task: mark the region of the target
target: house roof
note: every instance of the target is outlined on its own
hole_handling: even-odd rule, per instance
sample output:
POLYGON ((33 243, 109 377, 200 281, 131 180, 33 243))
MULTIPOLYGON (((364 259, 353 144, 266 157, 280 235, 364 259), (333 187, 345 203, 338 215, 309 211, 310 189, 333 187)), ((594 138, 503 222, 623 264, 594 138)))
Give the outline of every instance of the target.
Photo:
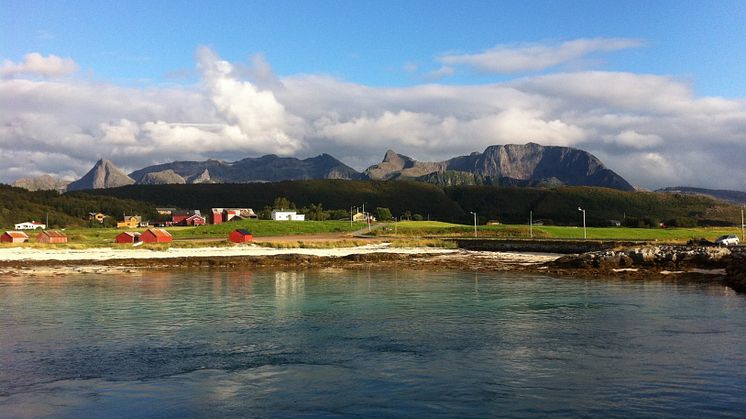
POLYGON ((50 237, 58 237, 62 238, 66 237, 66 235, 60 231, 54 230, 46 230, 44 231, 43 231, 39 234, 44 234, 50 237))
POLYGON ((157 237, 172 237, 170 233, 168 233, 165 229, 157 228, 151 228, 147 230, 147 231, 157 237))
POLYGON ((193 214, 186 219, 189 220, 196 218, 204 219, 204 217, 200 214, 193 214))
POLYGON ((237 232, 241 234, 242 235, 249 235, 253 234, 249 231, 245 229, 236 229, 235 232, 237 232))
POLYGON ((121 235, 123 234, 128 236, 135 237, 140 236, 141 233, 137 232, 123 232, 119 234, 121 235))
POLYGON ((6 231, 5 234, 6 234, 13 238, 28 238, 28 237, 25 233, 17 231, 6 231))

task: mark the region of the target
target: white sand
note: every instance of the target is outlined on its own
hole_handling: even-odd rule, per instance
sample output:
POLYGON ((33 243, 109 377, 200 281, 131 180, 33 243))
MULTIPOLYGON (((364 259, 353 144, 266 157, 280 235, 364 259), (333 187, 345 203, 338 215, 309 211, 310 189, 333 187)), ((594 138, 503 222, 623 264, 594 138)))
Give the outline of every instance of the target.
POLYGON ((334 257, 341 257, 353 254, 385 253, 408 254, 420 254, 424 253, 443 254, 453 254, 460 250, 435 248, 392 248, 386 243, 381 243, 364 246, 344 248, 320 249, 292 248, 280 249, 261 247, 254 245, 241 245, 230 247, 180 248, 173 248, 165 250, 150 250, 138 248, 126 249, 100 248, 93 248, 80 250, 72 249, 48 249, 13 247, 0 249, 0 260, 4 261, 45 260, 56 260, 60 261, 79 260, 96 261, 103 260, 177 258, 186 257, 229 257, 252 256, 268 256, 288 254, 295 254, 334 257))

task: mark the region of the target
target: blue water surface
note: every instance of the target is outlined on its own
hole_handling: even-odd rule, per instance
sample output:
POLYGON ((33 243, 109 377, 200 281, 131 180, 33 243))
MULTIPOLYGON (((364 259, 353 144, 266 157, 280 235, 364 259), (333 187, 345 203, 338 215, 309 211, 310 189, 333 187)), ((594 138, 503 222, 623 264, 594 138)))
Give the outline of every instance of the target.
POLYGON ((0 278, 0 417, 286 417, 353 416, 426 417, 563 416, 742 417, 746 405, 746 298, 718 285, 652 281, 590 280, 501 273, 325 270, 317 271, 148 272, 144 273, 0 278))

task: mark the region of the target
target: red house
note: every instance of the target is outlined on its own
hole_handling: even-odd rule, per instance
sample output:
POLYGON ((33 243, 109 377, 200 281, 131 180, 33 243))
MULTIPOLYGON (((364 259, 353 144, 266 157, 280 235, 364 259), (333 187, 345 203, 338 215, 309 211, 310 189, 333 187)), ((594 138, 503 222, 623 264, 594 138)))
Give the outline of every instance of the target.
POLYGON ((252 233, 244 229, 237 229, 230 233, 228 238, 230 242, 239 243, 248 243, 252 242, 253 238, 252 233))
POLYGON ((39 233, 36 237, 36 241, 39 243, 53 243, 51 244, 67 243, 68 239, 66 235, 60 231, 54 230, 47 230, 39 233))
POLYGON ((216 225, 221 224, 222 224, 223 220, 223 209, 221 208, 212 208, 211 211, 212 224, 216 225))
POLYGON ((157 228, 152 228, 147 230, 140 235, 140 241, 147 243, 165 243, 173 241, 172 235, 163 229, 157 228))
POLYGON ((13 243, 20 243, 27 242, 29 238, 25 233, 17 231, 7 231, 0 236, 0 242, 13 243))
POLYGON ((140 241, 139 238, 141 234, 138 232, 122 232, 116 236, 115 241, 117 243, 131 243, 129 244, 135 243, 140 241))

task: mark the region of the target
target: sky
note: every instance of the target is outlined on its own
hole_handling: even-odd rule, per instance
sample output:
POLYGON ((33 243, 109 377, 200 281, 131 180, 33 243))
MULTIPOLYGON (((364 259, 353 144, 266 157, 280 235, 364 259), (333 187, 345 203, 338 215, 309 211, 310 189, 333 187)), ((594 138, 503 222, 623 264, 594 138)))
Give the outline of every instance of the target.
POLYGON ((673 185, 746 190, 746 24, 746 1, 647 1, 643 2, 559 1, 235 1, 196 2, 178 1, 0 1, 0 183, 47 173, 73 180, 81 176, 100 158, 106 158, 128 171, 167 161, 215 158, 230 161, 269 153, 304 158, 328 152, 359 171, 381 160, 387 148, 420 160, 440 160, 481 150, 490 145, 536 143, 586 149, 634 185, 650 189, 673 185))

